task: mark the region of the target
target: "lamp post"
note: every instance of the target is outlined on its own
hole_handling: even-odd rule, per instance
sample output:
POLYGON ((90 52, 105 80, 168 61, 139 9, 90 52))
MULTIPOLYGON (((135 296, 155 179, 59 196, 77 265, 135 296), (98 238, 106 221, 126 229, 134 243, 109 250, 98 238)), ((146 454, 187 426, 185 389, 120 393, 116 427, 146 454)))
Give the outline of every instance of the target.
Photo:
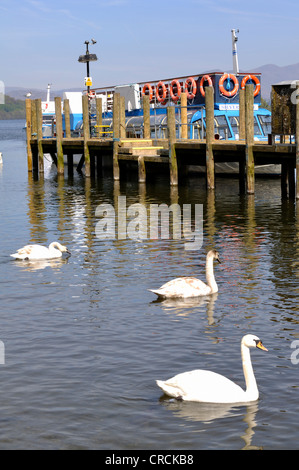
MULTIPOLYGON (((92 86, 92 81, 90 76, 89 63, 89 62, 98 60, 96 54, 90 54, 89 51, 88 47, 90 43, 90 41, 85 40, 84 44, 86 45, 86 51, 85 55, 80 55, 78 59, 79 63, 86 63, 87 69, 87 73, 86 82, 87 90, 88 96, 90 91, 90 86, 92 86)), ((91 39, 92 44, 96 44, 97 40, 91 39)))
MULTIPOLYGON (((78 61, 82 63, 86 63, 87 71, 87 76, 85 80, 85 83, 87 87, 87 96, 89 97, 90 92, 90 88, 92 85, 92 80, 90 76, 89 63, 91 61, 96 61, 98 60, 96 54, 90 54, 89 51, 88 47, 90 43, 87 39, 84 43, 86 46, 86 51, 85 55, 80 55, 78 59, 78 61)), ((90 107, 90 105, 88 106, 89 110, 89 127, 91 131, 90 107)), ((97 40, 91 39, 91 44, 96 44, 97 40)))

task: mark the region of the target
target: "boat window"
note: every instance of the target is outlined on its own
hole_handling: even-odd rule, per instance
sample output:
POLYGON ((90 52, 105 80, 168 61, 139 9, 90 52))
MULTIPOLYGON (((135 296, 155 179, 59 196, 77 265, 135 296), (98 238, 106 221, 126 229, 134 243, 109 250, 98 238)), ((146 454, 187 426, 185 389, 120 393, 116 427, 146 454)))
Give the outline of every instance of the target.
POLYGON ((235 136, 239 135, 239 118, 236 116, 229 116, 229 121, 232 128, 233 132, 235 136))
POLYGON ((219 134, 221 139, 228 139, 232 137, 232 135, 228 125, 228 123, 225 116, 223 115, 219 115, 221 116, 217 116, 214 118, 215 130, 215 134, 219 134))
POLYGON ((256 116, 254 116, 254 135, 262 135, 262 131, 261 131, 260 127, 256 118, 256 116))
POLYGON ((265 136, 267 136, 269 134, 271 134, 271 116, 269 115, 259 115, 258 118, 261 126, 263 130, 265 136))
POLYGON ((197 139, 201 139, 202 137, 205 133, 206 132, 202 130, 202 122, 200 118, 199 120, 195 121, 192 126, 193 133, 192 138, 197 139))

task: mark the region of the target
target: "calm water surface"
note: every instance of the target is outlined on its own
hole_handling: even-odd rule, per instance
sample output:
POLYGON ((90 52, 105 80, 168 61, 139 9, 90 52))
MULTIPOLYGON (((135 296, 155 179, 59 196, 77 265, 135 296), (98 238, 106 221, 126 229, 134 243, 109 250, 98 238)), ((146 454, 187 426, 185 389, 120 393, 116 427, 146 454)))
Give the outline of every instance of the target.
POLYGON ((74 178, 57 179, 55 169, 47 168, 44 181, 37 181, 27 174, 26 150, 21 121, 0 121, 0 150, 3 154, 3 164, 0 168, 1 225, 0 254, 0 338, 5 346, 5 364, 0 364, 0 449, 110 449, 129 450, 152 449, 298 449, 299 427, 298 359, 293 341, 298 341, 299 204, 281 200, 279 180, 257 179, 255 197, 239 197, 237 179, 217 179, 216 195, 206 194, 203 178, 194 177, 177 189, 170 190, 167 177, 161 176, 144 186, 136 184, 136 174, 114 185, 110 172, 98 180, 87 181, 75 173, 74 178), (184 250, 184 240, 101 240, 96 237, 96 207, 104 202, 116 206, 119 195, 127 196, 127 204, 142 203, 147 208, 154 203, 203 204, 204 228, 203 245, 200 250, 184 250), (155 379, 166 379, 177 373, 196 368, 212 369, 245 386, 240 357, 240 339, 248 332, 257 334, 270 352, 252 351, 252 360, 260 392, 259 402, 246 406, 215 406, 178 402, 163 398, 155 383, 155 379), (222 263, 214 268, 220 292, 211 298, 188 302, 157 302, 149 290, 178 275, 194 275, 204 279, 206 251, 211 248, 219 249, 222 263), (66 260, 31 264, 15 261, 8 255, 29 242, 48 244, 56 239, 67 245, 73 256, 66 260))

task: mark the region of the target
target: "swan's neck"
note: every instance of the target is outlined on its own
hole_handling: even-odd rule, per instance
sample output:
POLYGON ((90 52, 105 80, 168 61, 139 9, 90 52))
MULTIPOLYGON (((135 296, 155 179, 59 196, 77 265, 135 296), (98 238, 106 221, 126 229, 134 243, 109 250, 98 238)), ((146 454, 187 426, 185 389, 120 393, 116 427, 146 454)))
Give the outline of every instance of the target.
POLYGON ((206 261, 206 280, 208 285, 211 289, 211 293, 215 293, 218 292, 218 288, 217 284, 215 280, 213 268, 213 257, 208 257, 206 261))
POLYGON ((248 347, 242 344, 241 347, 241 352, 243 369, 246 385, 246 393, 251 400, 255 400, 258 399, 259 394, 255 377, 251 361, 250 351, 248 347))

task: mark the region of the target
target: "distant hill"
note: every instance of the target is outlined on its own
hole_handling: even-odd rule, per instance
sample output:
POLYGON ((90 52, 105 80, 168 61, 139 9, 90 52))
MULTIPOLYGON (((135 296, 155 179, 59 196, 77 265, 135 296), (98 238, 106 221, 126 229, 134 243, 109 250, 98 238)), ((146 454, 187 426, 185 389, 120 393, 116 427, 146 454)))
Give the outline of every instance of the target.
POLYGON ((285 80, 299 80, 299 63, 294 64, 286 66, 279 66, 272 64, 263 65, 252 70, 249 72, 257 72, 262 74, 261 80, 262 86, 262 97, 267 100, 270 100, 271 90, 271 86, 285 80))

